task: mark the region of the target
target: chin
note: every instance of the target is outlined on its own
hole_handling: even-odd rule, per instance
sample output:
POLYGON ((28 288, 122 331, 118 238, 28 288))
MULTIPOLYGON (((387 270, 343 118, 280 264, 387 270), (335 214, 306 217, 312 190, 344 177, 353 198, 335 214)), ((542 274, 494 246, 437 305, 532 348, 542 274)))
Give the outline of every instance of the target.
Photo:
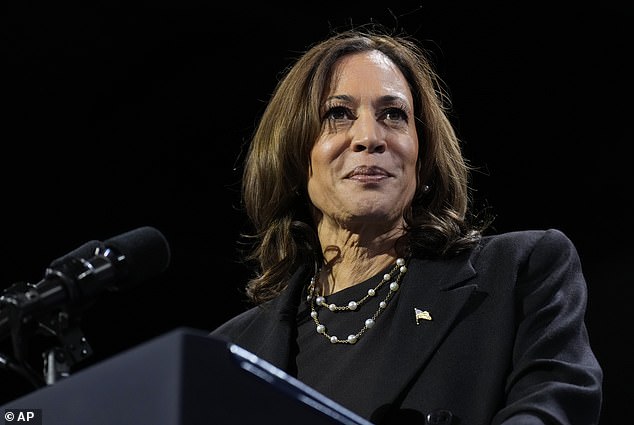
POLYGON ((368 223, 383 225, 395 221, 400 216, 396 210, 379 209, 375 208, 358 208, 350 214, 350 222, 370 224, 368 223))

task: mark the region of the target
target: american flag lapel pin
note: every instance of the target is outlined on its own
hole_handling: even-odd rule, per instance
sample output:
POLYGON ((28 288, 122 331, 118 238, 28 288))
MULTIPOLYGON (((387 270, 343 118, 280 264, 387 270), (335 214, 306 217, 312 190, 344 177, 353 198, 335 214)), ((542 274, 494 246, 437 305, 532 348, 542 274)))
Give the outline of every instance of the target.
POLYGON ((416 324, 418 325, 420 324, 420 320, 425 320, 429 321, 433 320, 429 312, 425 310, 421 310, 421 309, 415 307, 414 309, 415 315, 416 324))

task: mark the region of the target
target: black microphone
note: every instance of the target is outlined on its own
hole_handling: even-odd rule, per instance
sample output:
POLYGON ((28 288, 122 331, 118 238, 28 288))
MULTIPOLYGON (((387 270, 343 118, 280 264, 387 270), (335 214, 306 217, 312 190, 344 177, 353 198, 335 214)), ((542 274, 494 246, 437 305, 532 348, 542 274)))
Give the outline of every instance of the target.
POLYGON ((18 315, 22 321, 27 321, 32 316, 40 316, 58 308, 74 309, 83 308, 103 292, 120 290, 143 282, 155 277, 167 269, 169 265, 171 253, 166 239, 162 233, 153 227, 145 226, 122 234, 101 242, 96 240, 90 241, 67 254, 53 261, 45 271, 45 277, 37 284, 23 283, 14 284, 0 293, 0 337, 8 333, 11 327, 11 312, 18 315))

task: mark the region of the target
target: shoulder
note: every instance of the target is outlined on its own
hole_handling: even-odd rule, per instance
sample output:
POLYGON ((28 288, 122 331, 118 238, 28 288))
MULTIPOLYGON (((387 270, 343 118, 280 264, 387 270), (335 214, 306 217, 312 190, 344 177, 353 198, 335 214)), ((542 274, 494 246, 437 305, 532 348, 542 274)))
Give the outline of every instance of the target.
POLYGON ((258 316, 262 314, 262 307, 258 306, 249 308, 245 311, 234 316, 211 331, 210 335, 219 337, 232 338, 235 336, 236 332, 240 332, 247 326, 252 323, 258 316))
POLYGON ((548 274, 560 270, 578 271, 581 267, 578 253, 572 241, 563 231, 552 228, 544 230, 524 230, 501 233, 482 237, 478 245, 465 254, 470 264, 481 274, 493 273, 497 275, 502 274, 511 274, 517 276, 528 273, 548 274))
POLYGON ((489 247, 511 249, 529 249, 537 245, 541 245, 545 248, 557 249, 572 246, 572 242, 568 236, 562 231, 558 229, 551 228, 546 230, 528 230, 514 231, 486 236, 482 238, 481 243, 483 247, 489 247))
POLYGON ((297 313, 297 303, 300 297, 305 279, 305 274, 311 269, 308 267, 302 267, 297 269, 289 281, 285 289, 280 292, 277 296, 259 305, 253 306, 221 324, 210 333, 213 335, 242 341, 249 340, 259 340, 264 332, 268 332, 283 322, 286 322, 293 319, 297 313))
POLYGON ((576 248, 570 238, 562 231, 558 229, 551 228, 546 230, 525 230, 509 232, 486 236, 482 238, 478 247, 477 251, 484 255, 491 254, 500 255, 503 257, 517 257, 518 259, 537 254, 553 255, 558 257, 565 256, 577 256, 576 248))

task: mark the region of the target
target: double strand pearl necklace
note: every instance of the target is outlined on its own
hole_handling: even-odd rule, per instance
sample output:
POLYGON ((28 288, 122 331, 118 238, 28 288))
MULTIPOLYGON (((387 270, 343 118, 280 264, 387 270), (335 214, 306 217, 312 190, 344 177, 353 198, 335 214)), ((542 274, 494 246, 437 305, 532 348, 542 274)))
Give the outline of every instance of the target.
POLYGON ((311 312, 310 314, 316 326, 316 330, 318 334, 322 335, 334 344, 355 344, 366 331, 374 326, 376 320, 380 314, 384 311, 393 295, 399 289, 399 285, 403 277, 407 270, 406 261, 402 258, 398 258, 395 265, 389 272, 384 275, 382 279, 375 287, 368 290, 367 295, 356 301, 350 301, 346 306, 340 306, 327 302, 326 297, 317 293, 316 284, 320 270, 312 277, 308 289, 307 301, 310 303, 311 312), (377 294, 381 287, 389 281, 389 291, 383 300, 376 311, 370 318, 366 319, 365 323, 361 330, 354 334, 350 334, 346 339, 339 339, 337 336, 328 334, 326 326, 321 323, 318 316, 317 308, 320 307, 328 308, 331 312, 342 312, 355 311, 358 307, 377 294))

